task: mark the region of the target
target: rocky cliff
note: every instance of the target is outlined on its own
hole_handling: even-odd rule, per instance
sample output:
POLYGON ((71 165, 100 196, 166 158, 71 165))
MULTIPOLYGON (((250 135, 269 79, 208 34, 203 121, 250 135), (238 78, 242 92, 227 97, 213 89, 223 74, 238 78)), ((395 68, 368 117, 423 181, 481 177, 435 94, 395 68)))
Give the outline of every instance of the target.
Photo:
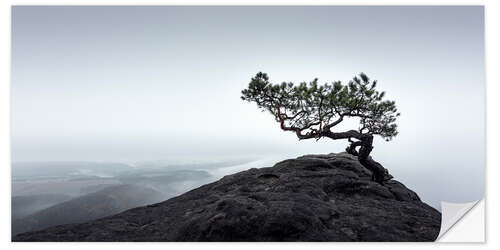
POLYGON ((356 157, 345 153, 324 155, 310 155, 283 161, 272 167, 256 169, 252 169, 224 177, 218 181, 208 184, 166 201, 148 206, 135 208, 109 217, 84 223, 56 226, 44 230, 20 234, 14 237, 13 241, 434 241, 439 232, 441 216, 439 212, 421 201, 417 194, 395 180, 391 180, 382 185, 371 180, 369 171, 359 164, 356 157))

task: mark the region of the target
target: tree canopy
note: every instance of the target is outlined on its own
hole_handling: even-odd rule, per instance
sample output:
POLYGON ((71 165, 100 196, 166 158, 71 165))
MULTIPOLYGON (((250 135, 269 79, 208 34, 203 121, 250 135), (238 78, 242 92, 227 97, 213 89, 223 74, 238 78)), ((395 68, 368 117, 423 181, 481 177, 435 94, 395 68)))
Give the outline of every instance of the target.
POLYGON ((333 139, 348 139, 351 143, 347 151, 355 155, 361 155, 360 160, 367 160, 372 148, 372 141, 373 135, 378 135, 388 141, 398 134, 396 120, 399 115, 394 101, 384 100, 385 92, 376 91, 377 81, 371 81, 366 74, 361 73, 344 85, 339 80, 331 83, 318 84, 318 78, 308 83, 304 82, 296 85, 291 82, 284 82, 280 84, 272 84, 267 74, 259 72, 251 80, 247 89, 243 89, 241 98, 246 101, 255 102, 259 108, 272 114, 280 125, 282 130, 295 132, 299 139, 306 139, 327 137, 333 139), (343 132, 335 132, 331 130, 347 118, 359 118, 359 128, 343 132), (361 146, 360 152, 356 151, 357 146, 361 146), (360 141, 351 140, 356 139, 360 141))

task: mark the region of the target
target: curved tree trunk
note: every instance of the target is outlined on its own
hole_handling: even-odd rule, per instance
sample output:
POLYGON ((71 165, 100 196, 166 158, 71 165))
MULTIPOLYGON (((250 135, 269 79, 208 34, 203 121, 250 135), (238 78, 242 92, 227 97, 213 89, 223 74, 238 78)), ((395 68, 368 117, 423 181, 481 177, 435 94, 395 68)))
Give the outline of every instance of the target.
POLYGON ((373 142, 373 135, 369 134, 363 134, 359 132, 354 130, 350 130, 350 131, 338 133, 334 133, 329 131, 324 131, 324 136, 328 137, 335 140, 338 139, 350 139, 351 145, 345 149, 347 153, 357 156, 360 163, 372 172, 372 179, 382 184, 385 181, 391 179, 392 177, 384 167, 379 163, 373 160, 370 154, 373 148, 372 144, 373 142), (360 141, 351 141, 350 138, 354 138, 360 141), (359 151, 356 150, 357 147, 360 147, 359 151))
POLYGON ((389 174, 387 170, 379 163, 372 159, 370 155, 373 148, 372 144, 373 142, 373 135, 367 135, 361 142, 361 146, 359 150, 358 159, 363 166, 372 171, 374 180, 382 184, 383 182, 392 178, 389 174))

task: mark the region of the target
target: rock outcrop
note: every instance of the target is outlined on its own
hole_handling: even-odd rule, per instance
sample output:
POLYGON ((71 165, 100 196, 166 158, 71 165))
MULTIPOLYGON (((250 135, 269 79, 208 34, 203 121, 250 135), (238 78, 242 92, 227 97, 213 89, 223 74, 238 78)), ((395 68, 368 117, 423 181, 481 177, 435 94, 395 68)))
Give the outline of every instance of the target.
POLYGON ((371 180, 371 173, 358 162, 357 158, 346 153, 322 155, 308 155, 280 162, 273 167, 252 169, 224 177, 218 181, 205 185, 181 195, 157 204, 136 208, 108 217, 83 223, 56 226, 39 231, 23 233, 14 237, 13 241, 434 241, 439 233, 441 216, 439 212, 421 201, 417 194, 395 180, 391 180, 382 185, 371 180))

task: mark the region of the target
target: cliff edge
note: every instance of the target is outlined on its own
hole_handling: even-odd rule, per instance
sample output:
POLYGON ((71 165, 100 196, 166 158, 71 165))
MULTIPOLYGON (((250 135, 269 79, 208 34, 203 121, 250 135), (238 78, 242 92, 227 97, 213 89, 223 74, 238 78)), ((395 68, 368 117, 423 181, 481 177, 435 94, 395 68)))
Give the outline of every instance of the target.
POLYGON ((398 181, 391 180, 382 185, 371 180, 371 173, 359 163, 356 157, 345 153, 323 155, 308 155, 280 162, 272 167, 253 169, 226 176, 221 179, 160 203, 136 208, 108 217, 83 223, 56 226, 39 231, 23 233, 13 237, 13 241, 434 241, 439 234, 441 215, 437 210, 422 202, 416 193, 410 190, 398 181))

